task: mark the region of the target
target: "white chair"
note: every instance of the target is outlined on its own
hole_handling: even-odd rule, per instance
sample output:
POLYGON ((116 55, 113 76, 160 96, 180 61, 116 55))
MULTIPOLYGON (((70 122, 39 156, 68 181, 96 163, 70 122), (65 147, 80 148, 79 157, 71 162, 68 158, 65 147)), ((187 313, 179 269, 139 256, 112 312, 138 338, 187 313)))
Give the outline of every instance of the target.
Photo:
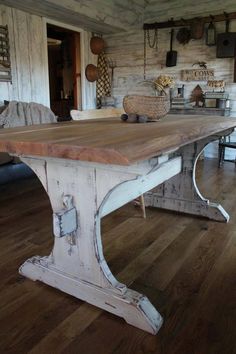
POLYGON ((70 113, 73 120, 84 120, 88 119, 105 118, 118 117, 122 114, 125 113, 123 108, 116 108, 110 107, 112 108, 95 109, 91 109, 82 111, 76 110, 71 110, 71 112, 70 113))
MULTIPOLYGON (((73 120, 81 120, 94 119, 105 118, 118 117, 122 114, 125 113, 123 108, 115 108, 111 107, 113 108, 95 109, 91 109, 82 111, 76 110, 71 110, 70 114, 73 120)), ((143 218, 146 218, 146 213, 144 199, 143 195, 140 196, 140 197, 135 200, 135 205, 139 205, 142 211, 143 218)))

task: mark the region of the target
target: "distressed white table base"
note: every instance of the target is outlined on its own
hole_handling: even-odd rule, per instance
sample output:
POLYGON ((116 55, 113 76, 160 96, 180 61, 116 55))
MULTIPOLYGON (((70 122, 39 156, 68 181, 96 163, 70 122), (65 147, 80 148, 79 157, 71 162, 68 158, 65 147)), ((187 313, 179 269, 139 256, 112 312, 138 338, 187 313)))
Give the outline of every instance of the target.
POLYGON ((169 160, 168 155, 146 161, 130 166, 122 166, 97 164, 86 162, 49 158, 23 157, 22 161, 32 168, 38 176, 49 196, 53 210, 54 228, 54 246, 51 254, 47 257, 36 256, 26 261, 20 268, 20 273, 34 280, 39 280, 45 283, 121 317, 128 323, 153 334, 157 333, 162 324, 162 317, 149 301, 147 297, 127 288, 124 284, 119 283, 112 274, 103 256, 100 227, 101 218, 144 193, 148 205, 209 217, 214 220, 227 221, 229 216, 220 205, 212 203, 202 197, 196 186, 195 177, 196 161, 203 148, 208 142, 218 137, 211 137, 184 147, 178 151, 179 156, 173 157, 169 160), (147 192, 159 185, 153 192, 147 192))
POLYGON ((123 284, 119 283, 112 274, 103 256, 100 228, 100 218, 177 174, 181 172, 181 157, 177 157, 168 161, 168 155, 130 166, 122 166, 95 164, 77 161, 49 158, 23 157, 22 161, 32 168, 40 179, 49 196, 53 210, 54 226, 54 246, 51 254, 47 257, 34 257, 26 261, 20 268, 20 273, 34 280, 39 280, 76 297, 110 312, 124 318, 126 322, 153 334, 157 333, 162 323, 162 317, 146 297, 128 288, 123 284))
MULTIPOLYGON (((220 137, 211 136, 197 142, 183 147, 177 152, 181 154, 183 163, 182 170, 180 174, 173 177, 150 192, 145 194, 145 205, 148 206, 171 210, 209 218, 210 219, 223 222, 229 222, 229 215, 220 204, 214 203, 203 197, 198 189, 195 178, 197 161, 204 147, 210 142, 220 137)), ((226 132, 228 135, 232 130, 230 132, 226 132)))

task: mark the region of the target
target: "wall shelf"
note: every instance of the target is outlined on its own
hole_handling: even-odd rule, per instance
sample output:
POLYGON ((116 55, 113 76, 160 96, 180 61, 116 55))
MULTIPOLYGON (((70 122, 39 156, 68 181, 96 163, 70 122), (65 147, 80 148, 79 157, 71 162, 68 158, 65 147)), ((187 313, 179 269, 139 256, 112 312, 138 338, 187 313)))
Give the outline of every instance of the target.
POLYGON ((211 108, 198 107, 194 108, 171 108, 169 112, 170 114, 174 114, 199 115, 209 115, 228 116, 226 117, 230 116, 230 111, 231 111, 228 107, 227 109, 217 108, 211 108))

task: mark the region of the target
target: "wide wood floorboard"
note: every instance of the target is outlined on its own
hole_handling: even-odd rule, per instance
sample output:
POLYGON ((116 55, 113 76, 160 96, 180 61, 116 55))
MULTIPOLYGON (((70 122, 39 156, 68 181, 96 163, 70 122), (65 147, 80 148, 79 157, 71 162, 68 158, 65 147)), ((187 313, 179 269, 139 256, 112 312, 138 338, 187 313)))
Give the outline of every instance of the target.
POLYGON ((28 280, 18 274, 18 269, 23 261, 33 255, 47 255, 52 246, 51 208, 46 194, 38 180, 33 178, 16 182, 0 187, 0 272, 1 276, 0 289, 0 354, 10 353, 53 354, 61 353, 92 354, 236 354, 236 169, 234 164, 225 162, 224 167, 218 170, 216 161, 212 160, 200 161, 197 173, 200 189, 203 195, 221 203, 229 213, 231 217, 229 224, 224 224, 184 215, 153 209, 147 209, 147 220, 143 219, 139 210, 130 204, 123 207, 102 220, 103 243, 105 256, 112 271, 119 280, 127 284, 133 289, 146 294, 164 317, 164 325, 155 337, 126 324, 123 320, 41 283, 28 280))

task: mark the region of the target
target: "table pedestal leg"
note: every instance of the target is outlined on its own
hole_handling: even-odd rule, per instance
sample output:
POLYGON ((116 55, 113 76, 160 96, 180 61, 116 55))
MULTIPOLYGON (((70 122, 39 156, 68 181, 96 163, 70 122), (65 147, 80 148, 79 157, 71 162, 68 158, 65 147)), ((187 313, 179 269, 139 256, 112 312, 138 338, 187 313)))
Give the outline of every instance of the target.
POLYGON ((182 147, 179 151, 182 157, 182 169, 181 173, 173 177, 151 191, 145 194, 145 205, 148 206, 160 208, 206 217, 213 220, 224 222, 229 222, 229 215, 220 204, 214 203, 203 197, 199 191, 196 183, 195 174, 197 161, 202 151, 207 144, 217 137, 209 137, 199 141, 182 147))
MULTIPOLYGON (((162 317, 145 296, 127 288, 124 284, 119 283, 112 274, 103 256, 100 228, 100 219, 103 213, 108 213, 107 200, 109 200, 111 210, 113 202, 117 201, 116 186, 124 189, 125 181, 142 184, 146 181, 144 177, 140 182, 137 176, 114 172, 113 176, 105 170, 101 171, 87 165, 80 164, 76 161, 53 159, 21 158, 22 160, 34 170, 40 179, 49 196, 53 211, 54 225, 54 246, 51 254, 47 257, 36 256, 29 259, 20 267, 20 273, 33 280, 39 280, 89 303, 124 318, 126 322, 150 333, 155 334, 162 325, 162 317)), ((171 175, 179 173, 181 165, 180 157, 174 165, 171 175)), ((165 171, 170 171, 168 165, 165 171)), ((139 194, 143 192, 141 187, 139 194)), ((154 175, 153 180, 157 178, 154 175)))

